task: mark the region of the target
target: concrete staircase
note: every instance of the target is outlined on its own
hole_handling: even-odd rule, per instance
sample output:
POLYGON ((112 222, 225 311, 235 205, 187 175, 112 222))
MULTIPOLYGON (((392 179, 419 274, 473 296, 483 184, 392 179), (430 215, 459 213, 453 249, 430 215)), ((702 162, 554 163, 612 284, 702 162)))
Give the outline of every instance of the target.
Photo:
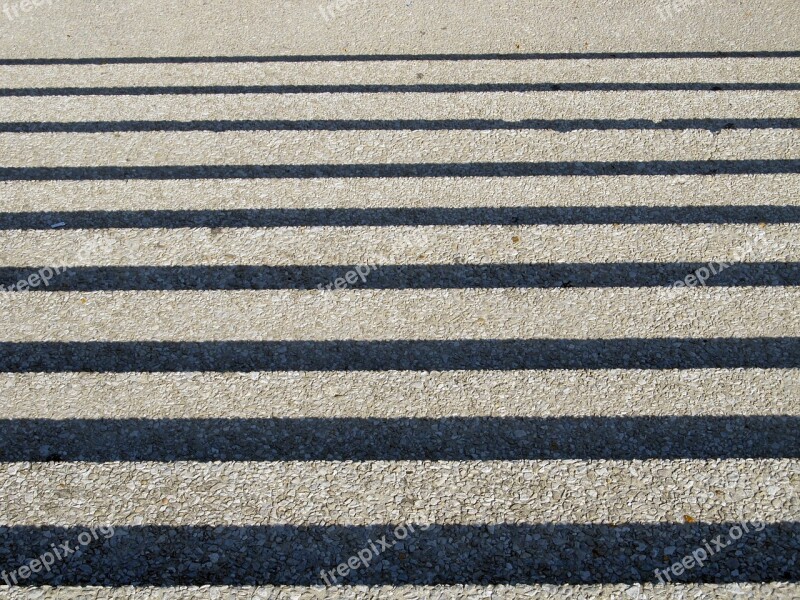
POLYGON ((800 590, 800 53, 696 53, 596 55, 428 55, 0 61, 0 286, 0 353, 0 565, 2 598, 709 598, 798 598, 800 590))

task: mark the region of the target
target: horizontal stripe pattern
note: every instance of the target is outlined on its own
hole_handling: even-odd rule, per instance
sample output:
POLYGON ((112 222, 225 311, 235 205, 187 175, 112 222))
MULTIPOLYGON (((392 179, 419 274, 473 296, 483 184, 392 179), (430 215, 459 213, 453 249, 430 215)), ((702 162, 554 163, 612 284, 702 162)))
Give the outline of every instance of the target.
POLYGON ((197 593, 248 593, 349 596, 525 594, 660 595, 739 593, 792 597, 798 580, 800 310, 797 115, 800 63, 794 53, 710 56, 635 53, 630 55, 405 57, 290 57, 0 61, 0 286, 0 301, 0 566, 11 568, 104 522, 116 533, 25 582, 34 593, 47 583, 66 593, 83 584, 105 597, 208 587, 197 593), (380 561, 323 590, 320 569, 330 569, 404 522, 419 529, 380 561), (748 536, 726 553, 655 588, 658 572, 736 526, 748 536), (703 270, 712 271, 703 285, 680 290, 666 288, 703 270), (18 284, 54 267, 66 268, 45 283, 18 284))

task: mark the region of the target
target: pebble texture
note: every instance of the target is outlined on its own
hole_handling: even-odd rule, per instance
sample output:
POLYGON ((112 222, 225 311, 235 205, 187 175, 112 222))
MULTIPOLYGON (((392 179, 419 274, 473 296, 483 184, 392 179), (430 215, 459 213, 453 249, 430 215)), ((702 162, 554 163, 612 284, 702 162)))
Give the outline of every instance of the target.
POLYGON ((434 418, 479 416, 500 417, 631 416, 800 416, 796 393, 800 387, 800 372, 796 369, 711 369, 643 370, 639 369, 464 371, 307 372, 183 373, 0 373, 0 406, 6 418, 58 419, 213 418, 400 418, 405 417, 434 418), (752 400, 752 389, 758 389, 758 402, 752 400))
POLYGON ((0 43, 0 285, 13 284, 48 265, 68 268, 33 292, 0 292, 0 577, 19 576, 24 586, 0 586, 0 598, 621 598, 800 598, 800 175, 800 59, 793 53, 741 56, 700 54, 592 56, 592 51, 797 49, 797 7, 788 2, 686 6, 663 23, 657 7, 626 0, 598 3, 582 13, 559 2, 481 4, 352 2, 326 20, 310 0, 263 5, 244 1, 223 11, 188 0, 181 5, 194 26, 169 4, 145 0, 104 9, 102 32, 86 35, 94 4, 80 1, 31 9, 0 43), (25 61, 50 56, 219 55, 219 35, 241 59, 156 61, 25 61), (91 541, 43 572, 20 571, 58 544, 80 540, 101 525, 114 526, 113 535, 91 541), (701 286, 669 291, 666 287, 714 261, 734 262, 701 286), (674 569, 686 557, 722 538, 729 541, 700 566, 674 569), (321 577, 368 549, 375 553, 328 587, 321 577), (376 266, 345 289, 320 290, 364 263, 376 266), (516 57, 424 56, 431 53, 518 52, 516 57), (353 61, 354 54, 408 55, 353 61), (674 575, 666 586, 655 573, 669 567, 674 575))
POLYGON ((799 91, 749 90, 654 91, 636 90, 614 94, 607 91, 565 91, 477 93, 374 92, 354 93, 236 94, 156 95, 0 96, 0 117, 5 121, 96 121, 155 120, 178 121, 203 119, 256 120, 268 118, 297 120, 342 119, 430 120, 435 119, 498 119, 516 121, 527 119, 548 119, 560 121, 570 119, 676 119, 797 118, 796 108, 800 95, 799 91))
POLYGON ((182 86, 187 85, 261 85, 265 80, 285 85, 332 84, 417 84, 432 81, 438 83, 491 83, 572 82, 580 80, 615 82, 753 82, 776 81, 791 83, 800 82, 800 58, 753 58, 726 62, 712 58, 686 59, 632 59, 622 63, 616 60, 486 60, 474 59, 466 63, 464 69, 453 69, 451 64, 417 60, 402 60, 384 64, 336 61, 296 63, 230 63, 133 65, 129 64, 97 65, 70 65, 0 66, 0 87, 14 89, 63 87, 65 81, 75 87, 182 86))
MULTIPOLYGON (((579 219, 588 207, 625 207, 642 211, 653 208, 706 207, 710 215, 718 215, 721 208, 728 207, 735 211, 743 206, 763 206, 772 209, 779 207, 797 207, 797 200, 793 192, 800 183, 800 174, 756 174, 752 175, 682 176, 637 176, 597 177, 583 176, 502 178, 498 177, 363 180, 335 178, 319 180, 187 180, 69 181, 0 181, 9 213, 42 211, 47 229, 59 220, 68 227, 76 221, 76 211, 138 211, 142 213, 159 210, 208 211, 210 198, 216 211, 253 209, 327 209, 326 218, 335 219, 346 209, 416 208, 442 211, 445 207, 475 209, 474 214, 480 215, 492 207, 545 208, 555 207, 579 219)), ((82 226, 103 221, 103 215, 95 215, 91 221, 84 220, 82 226)), ((10 222, 11 215, 0 212, 0 223, 10 222)), ((135 223, 148 223, 147 215, 138 214, 135 223)), ((173 223, 180 214, 172 214, 173 223)))
MULTIPOLYGON (((557 263, 651 262, 689 261, 699 262, 739 260, 750 242, 759 261, 797 262, 800 255, 800 223, 764 227, 757 225, 615 225, 465 226, 315 227, 281 227, 265 229, 114 229, 91 231, 0 231, 0 265, 27 267, 43 265, 67 266, 280 265, 438 265, 557 263), (648 240, 647 246, 640 243, 643 237, 648 240)), ((667 279, 662 285, 670 285, 675 279, 667 279)))
POLYGON ((0 590, 0 598, 7 600, 53 598, 60 600, 81 600, 98 598, 148 600, 175 600, 202 597, 217 600, 300 600, 328 598, 346 600, 415 600, 419 599, 432 600, 468 598, 485 599, 553 599, 568 598, 576 600, 690 600, 754 598, 767 598, 781 600, 795 600, 800 590, 800 585, 786 583, 764 584, 737 583, 733 584, 676 584, 656 587, 652 584, 560 585, 545 584, 537 585, 454 585, 342 586, 331 588, 316 586, 178 586, 161 587, 129 586, 119 588, 46 586, 32 590, 15 589, 11 591, 0 590))
POLYGON ((564 132, 540 131, 394 131, 314 132, 294 131, 260 132, 175 132, 119 133, 111 138, 101 133, 76 136, 71 133, 48 134, 49 145, 42 146, 39 134, 0 134, 0 150, 5 167, 65 166, 162 165, 316 164, 491 163, 512 162, 631 161, 756 160, 766 156, 776 159, 800 159, 800 133, 788 129, 780 130, 710 132, 706 131, 586 131, 564 132))
MULTIPOLYGON (((658 338, 663 337, 709 338, 722 337, 800 337, 800 288, 725 288, 719 287, 674 293, 660 288, 457 290, 392 290, 306 291, 124 292, 12 294, 0 307, 0 319, 7 327, 6 341, 114 341, 163 340, 167 341, 242 340, 268 341, 293 340, 385 340, 658 338), (41 322, 63 322, 57 330, 42 330, 41 322), (740 313, 747 312, 751 318, 742 322, 740 313)), ((351 286, 360 287, 359 279, 351 286)))
POLYGON ((695 521, 710 523, 791 521, 800 509, 800 498, 793 492, 800 484, 797 460, 652 460, 385 461, 177 462, 88 463, 82 462, 26 462, 2 463, 0 493, 9 500, 0 513, 3 522, 32 527, 58 526, 74 527, 101 522, 124 526, 181 524, 239 526, 307 525, 366 526, 376 523, 435 523, 443 525, 564 524, 623 524, 630 521, 654 525, 695 521))
POLYGON ((593 1, 589 5, 567 6, 560 0, 528 0, 474 5, 455 1, 438 4, 415 1, 376 0, 368 2, 347 2, 328 22, 321 16, 319 0, 294 0, 276 3, 265 10, 261 2, 247 0, 223 11, 213 10, 202 0, 189 0, 176 6, 156 0, 146 0, 110 7, 86 0, 40 7, 18 19, 0 45, 2 55, 14 57, 202 56, 229 55, 331 55, 388 54, 588 52, 622 53, 627 52, 797 50, 796 5, 790 1, 758 0, 736 5, 720 0, 684 5, 664 21, 657 10, 673 7, 639 0, 593 1))

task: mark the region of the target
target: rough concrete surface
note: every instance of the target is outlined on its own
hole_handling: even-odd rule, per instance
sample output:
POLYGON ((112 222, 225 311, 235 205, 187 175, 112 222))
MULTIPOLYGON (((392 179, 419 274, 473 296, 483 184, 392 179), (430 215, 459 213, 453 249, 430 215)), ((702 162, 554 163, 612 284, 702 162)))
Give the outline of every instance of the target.
POLYGON ((800 3, 781 0, 600 0, 586 1, 285 0, 277 2, 1 0, 0 22, 0 598, 345 598, 612 598, 621 600, 800 597, 800 3))

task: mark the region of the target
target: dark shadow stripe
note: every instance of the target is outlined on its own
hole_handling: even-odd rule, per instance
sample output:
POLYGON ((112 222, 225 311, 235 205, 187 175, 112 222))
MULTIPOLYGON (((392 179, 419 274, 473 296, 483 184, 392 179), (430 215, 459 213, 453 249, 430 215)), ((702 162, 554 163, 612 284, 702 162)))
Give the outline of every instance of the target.
MULTIPOLYGON (((353 287, 360 289, 458 289, 481 288, 549 288, 661 287, 670 285, 703 267, 708 268, 708 263, 624 263, 549 263, 527 264, 437 265, 382 265, 366 274, 366 281, 359 280, 353 287)), ((103 266, 69 267, 67 271, 52 278, 48 286, 40 286, 37 291, 213 290, 318 289, 342 277, 358 265, 302 266, 232 266, 103 266)), ((705 285, 715 287, 757 286, 762 287, 800 286, 800 262, 759 262, 754 263, 736 263, 708 279, 705 285)), ((40 267, 0 267, 0 285, 11 286, 44 268, 40 267)))
POLYGON ((760 368, 800 368, 800 337, 755 338, 701 338, 533 339, 356 341, 348 340, 323 341, 119 342, 0 342, 0 372, 174 372, 197 371, 229 372, 270 371, 321 371, 404 370, 419 371, 545 369, 615 369, 760 368))
POLYGON ((694 206, 509 207, 429 208, 332 208, 189 210, 152 210, 37 212, 0 213, 0 230, 33 229, 52 229, 52 224, 65 223, 58 229, 167 228, 253 228, 308 226, 424 226, 447 225, 540 225, 607 224, 693 224, 766 223, 775 224, 800 223, 800 206, 775 206, 771 205, 723 206, 694 206))
POLYGON ((800 458, 800 417, 792 416, 647 416, 639 417, 551 417, 343 418, 80 419, 0 419, 0 461, 4 462, 215 461, 339 461, 406 460, 435 461, 472 460, 600 460, 800 458))
POLYGON ((205 120, 183 121, 97 121, 75 122, 10 122, 0 123, 0 133, 76 133, 190 131, 345 131, 403 130, 424 131, 453 130, 539 130, 569 131, 590 130, 705 130, 716 132, 728 129, 800 129, 800 119, 790 118, 751 119, 667 119, 660 121, 645 119, 567 119, 559 120, 527 119, 515 121, 482 119, 398 120, 205 120))
POLYGON ((698 175, 800 173, 800 159, 774 159, 770 160, 646 161, 564 162, 428 163, 394 164, 333 164, 215 165, 161 166, 51 167, 0 167, 0 181, 17 180, 120 180, 135 179, 158 180, 191 179, 260 179, 283 178, 309 179, 322 178, 463 177, 505 177, 582 175, 591 176, 644 175, 698 175))
POLYGON ((644 82, 565 82, 561 83, 536 83, 418 84, 323 84, 301 85, 259 85, 149 86, 79 87, 54 87, 0 88, 0 97, 59 96, 91 96, 174 95, 231 94, 317 94, 340 93, 454 93, 567 91, 578 92, 601 91, 800 91, 800 83, 788 82, 678 82, 674 83, 644 82))
POLYGON ((282 63, 329 62, 391 62, 421 60, 428 61, 514 60, 549 60, 580 59, 588 60, 607 59, 682 59, 713 58, 717 59, 732 58, 800 58, 800 51, 792 50, 775 51, 770 49, 760 51, 704 51, 670 52, 661 51, 639 52, 526 53, 483 53, 467 54, 463 53, 415 54, 366 54, 344 55, 283 55, 261 56, 254 55, 234 56, 111 57, 54 58, 10 58, 0 59, 0 65, 99 65, 122 64, 172 64, 272 62, 282 63))
MULTIPOLYGON (((800 522, 746 523, 746 534, 741 523, 677 523, 433 525, 424 530, 414 522, 402 546, 391 546, 336 584, 516 584, 535 583, 568 584, 658 582, 654 569, 664 569, 718 537, 727 546, 714 553, 701 567, 696 566, 672 580, 701 583, 800 581, 800 522), (741 527, 737 542, 728 537, 733 526, 741 527), (667 546, 675 547, 669 558, 663 554, 667 546)), ((24 585, 131 585, 322 585, 320 569, 333 569, 371 544, 385 536, 389 545, 405 534, 395 523, 368 526, 320 525, 224 526, 119 526, 109 540, 98 532, 98 540, 82 548, 82 553, 56 562, 51 573, 34 574, 24 585)), ((75 548, 79 534, 92 531, 89 527, 15 526, 0 528, 0 564, 13 570, 67 540, 75 548)))

